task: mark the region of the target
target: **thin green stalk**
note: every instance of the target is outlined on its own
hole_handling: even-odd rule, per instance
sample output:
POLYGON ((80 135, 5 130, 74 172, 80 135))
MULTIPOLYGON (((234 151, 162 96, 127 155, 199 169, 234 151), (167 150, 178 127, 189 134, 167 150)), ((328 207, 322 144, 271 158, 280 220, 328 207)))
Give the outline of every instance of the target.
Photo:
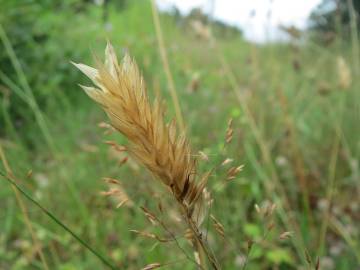
POLYGON ((172 99, 175 110, 176 119, 177 119, 179 127, 183 132, 185 129, 185 127, 182 114, 180 105, 176 90, 174 81, 170 68, 166 51, 163 37, 161 27, 159 16, 157 9, 156 4, 154 0, 151 0, 152 12, 154 24, 155 27, 159 50, 163 65, 166 76, 167 77, 168 85, 172 99))
POLYGON ((329 224, 331 216, 331 207, 333 199, 333 195, 335 190, 335 177, 337 160, 340 144, 340 135, 336 133, 336 136, 332 153, 329 168, 329 180, 326 198, 328 203, 327 208, 324 215, 320 230, 319 246, 318 255, 319 257, 323 255, 324 254, 325 246, 327 231, 329 224))
POLYGON ((33 111, 37 122, 42 132, 45 139, 51 150, 55 155, 56 149, 55 144, 51 136, 45 121, 45 119, 38 105, 34 96, 31 88, 28 82, 24 72, 8 37, 1 24, 0 25, 0 38, 5 48, 6 53, 7 53, 12 64, 18 77, 20 83, 25 94, 27 99, 33 103, 33 105, 31 108, 33 111))
POLYGON ((357 16, 356 11, 354 7, 353 0, 347 0, 348 10, 349 8, 350 21, 351 37, 352 43, 353 63, 355 72, 355 76, 358 76, 360 71, 360 58, 359 39, 357 25, 357 16))
POLYGON ((6 128, 7 127, 8 127, 9 135, 10 133, 13 138, 16 138, 16 141, 20 143, 18 144, 21 144, 21 141, 12 121, 11 120, 10 114, 8 110, 9 108, 9 97, 5 96, 3 99, 2 106, 3 116, 6 128))
POLYGON ((67 232, 94 255, 107 266, 112 270, 116 270, 117 268, 111 263, 102 255, 94 249, 87 243, 83 240, 67 226, 63 223, 56 217, 39 203, 34 199, 23 189, 15 182, 5 174, 1 171, 0 172, 0 176, 1 176, 6 180, 14 187, 24 196, 41 210, 42 210, 45 215, 46 215, 61 227, 67 232))
POLYGON ((351 236, 349 232, 345 227, 336 217, 332 217, 329 223, 330 223, 329 226, 341 236, 348 245, 356 257, 357 260, 360 264, 360 243, 354 239, 355 238, 351 236))
POLYGON ((28 97, 21 88, 14 83, 7 75, 0 70, 0 78, 6 85, 11 90, 23 101, 26 103, 32 108, 33 104, 34 105, 28 97))
MULTIPOLYGON (((27 208, 22 199, 20 195, 18 190, 13 186, 12 187, 16 200, 20 208, 22 214, 24 218, 24 222, 26 227, 29 232, 33 242, 37 254, 39 255, 40 259, 42 265, 45 270, 49 270, 49 268, 43 252, 41 246, 40 242, 36 235, 30 220, 28 213, 27 208)), ((13 172, 6 158, 5 153, 2 148, 1 143, 0 146, 0 159, 7 173, 9 179, 15 179, 13 173, 13 172)))
POLYGON ((266 141, 263 136, 247 103, 244 97, 241 93, 241 90, 234 74, 223 54, 217 46, 215 38, 213 38, 212 42, 220 63, 224 70, 233 92, 245 114, 249 123, 253 135, 261 151, 262 157, 268 168, 272 182, 266 181, 264 183, 268 194, 273 196, 274 200, 278 207, 279 215, 289 231, 293 231, 300 236, 296 242, 293 237, 293 242, 298 252, 298 254, 304 263, 306 263, 306 259, 304 258, 303 254, 306 249, 305 243, 297 223, 291 219, 287 219, 285 210, 289 210, 290 203, 285 190, 280 180, 273 163, 271 156, 271 154, 266 141), (276 194, 275 190, 279 192, 280 197, 276 194))
MULTIPOLYGON (((326 199, 328 203, 327 208, 324 214, 321 225, 319 235, 318 256, 320 257, 324 254, 326 242, 326 238, 327 232, 331 218, 331 212, 335 189, 336 189, 336 182, 335 184, 338 157, 342 140, 341 131, 341 125, 344 113, 346 99, 343 95, 339 105, 338 114, 339 118, 335 126, 335 137, 333 145, 334 145, 331 155, 329 165, 329 172, 327 188, 326 193, 326 199)), ((334 123, 336 120, 334 114, 334 123)))
MULTIPOLYGON (((16 94, 31 108, 35 116, 35 118, 52 153, 55 159, 60 159, 59 155, 59 151, 57 151, 56 147, 46 123, 45 119, 37 103, 33 93, 29 85, 20 63, 7 36, 0 23, 0 39, 3 43, 7 53, 14 68, 19 80, 20 86, 15 83, 4 73, 0 69, 0 79, 16 94)), ((75 186, 67 177, 64 177, 66 185, 69 191, 73 198, 80 207, 81 213, 86 220, 88 216, 88 212, 86 209, 81 203, 79 199, 79 195, 75 186)))

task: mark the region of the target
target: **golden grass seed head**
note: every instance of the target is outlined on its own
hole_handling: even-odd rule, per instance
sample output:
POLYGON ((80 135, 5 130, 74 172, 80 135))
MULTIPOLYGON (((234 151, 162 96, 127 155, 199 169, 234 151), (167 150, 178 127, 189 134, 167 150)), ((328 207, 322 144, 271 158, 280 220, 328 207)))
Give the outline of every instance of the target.
POLYGON ((196 186, 196 164, 193 158, 188 141, 184 133, 177 135, 176 126, 174 120, 167 125, 164 120, 164 109, 162 103, 157 99, 151 104, 147 94, 144 81, 135 62, 127 54, 120 63, 118 62, 112 45, 108 42, 105 52, 105 64, 99 62, 97 69, 81 64, 73 64, 92 80, 96 87, 81 86, 88 95, 95 101, 100 104, 110 119, 112 126, 129 140, 130 144, 128 151, 138 162, 142 164, 170 189, 178 201, 183 202, 189 206, 193 206, 202 195, 208 176, 203 177, 200 184, 196 186))

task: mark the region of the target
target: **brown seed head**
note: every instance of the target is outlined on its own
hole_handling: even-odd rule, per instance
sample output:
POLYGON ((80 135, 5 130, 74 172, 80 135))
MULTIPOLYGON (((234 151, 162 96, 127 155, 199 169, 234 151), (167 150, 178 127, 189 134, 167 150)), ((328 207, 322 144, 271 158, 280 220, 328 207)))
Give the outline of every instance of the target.
MULTIPOLYGON (((177 135, 175 121, 165 124, 164 117, 164 109, 160 101, 156 100, 151 104, 148 97, 144 81, 135 62, 126 54, 121 63, 118 63, 113 47, 108 43, 105 53, 105 64, 99 64, 97 69, 81 64, 73 64, 93 81, 96 87, 81 86, 90 97, 102 106, 110 119, 112 126, 130 141, 129 152, 138 162, 142 164, 150 171, 165 185, 170 189, 178 201, 192 209, 202 193, 205 186, 195 184, 196 166, 195 161, 192 157, 189 143, 184 134, 177 135)), ((202 183, 207 182, 202 179, 202 183)))

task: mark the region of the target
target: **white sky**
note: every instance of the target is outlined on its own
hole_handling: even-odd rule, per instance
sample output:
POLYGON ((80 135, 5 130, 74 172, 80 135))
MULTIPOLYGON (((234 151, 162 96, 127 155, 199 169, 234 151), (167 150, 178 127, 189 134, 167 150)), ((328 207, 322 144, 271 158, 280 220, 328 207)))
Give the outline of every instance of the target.
POLYGON ((174 5, 178 7, 182 14, 187 14, 193 7, 199 7, 207 13, 213 11, 213 17, 230 24, 239 26, 243 31, 246 38, 253 41, 262 42, 269 40, 281 39, 283 37, 281 31, 277 30, 279 25, 284 25, 289 26, 293 25, 301 29, 306 28, 306 20, 312 11, 322 0, 156 0, 160 9, 166 9, 174 5), (251 16, 252 11, 255 11, 255 16, 251 16), (211 7, 213 1, 214 8, 211 7))

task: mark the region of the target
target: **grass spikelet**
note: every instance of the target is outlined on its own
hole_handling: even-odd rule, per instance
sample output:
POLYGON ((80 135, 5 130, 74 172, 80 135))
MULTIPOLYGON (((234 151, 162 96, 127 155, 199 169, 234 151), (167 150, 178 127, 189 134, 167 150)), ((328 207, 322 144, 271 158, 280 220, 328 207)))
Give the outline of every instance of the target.
MULTIPOLYGON (((188 206, 192 204, 192 199, 199 197, 202 190, 197 188, 195 179, 196 173, 196 167, 187 138, 184 133, 177 135, 176 126, 174 120, 167 125, 164 121, 164 109, 160 101, 156 100, 151 104, 147 94, 144 81, 135 62, 127 54, 119 64, 118 62, 113 47, 108 43, 105 54, 106 55, 105 64, 99 64, 97 69, 81 64, 73 64, 92 80, 96 87, 81 86, 90 97, 102 106, 110 119, 112 126, 129 140, 130 144, 128 151, 138 162, 142 164, 171 191, 179 202, 188 206)), ((106 142, 115 148, 116 144, 112 142, 106 142)), ((189 209, 191 213, 193 209, 189 209)))
POLYGON ((119 162, 119 166, 121 166, 127 162, 128 161, 128 157, 126 156, 122 158, 119 162))
POLYGON ((193 243, 194 239, 194 235, 192 231, 189 229, 187 229, 184 234, 184 237, 191 243, 193 243))
POLYGON ((112 197, 116 204, 116 208, 119 208, 125 205, 129 207, 133 207, 133 204, 125 190, 119 181, 115 179, 106 177, 102 179, 109 185, 109 190, 101 192, 101 195, 112 197))
POLYGON ((199 158, 200 156, 201 160, 205 161, 209 161, 209 159, 208 155, 207 155, 202 151, 197 152, 199 153, 199 158))
POLYGON ((143 212, 148 220, 149 220, 151 224, 156 225, 157 221, 156 215, 151 212, 150 211, 150 210, 143 206, 139 208, 143 211, 143 212))
POLYGON ((256 212, 260 214, 261 212, 261 210, 258 204, 255 204, 255 207, 254 205, 256 212))
POLYGON ((285 231, 287 232, 284 232, 279 235, 279 239, 281 240, 285 240, 290 238, 292 236, 292 232, 291 232, 285 231))
POLYGON ((221 166, 226 166, 226 165, 231 163, 233 160, 234 159, 226 158, 221 164, 221 166))
POLYGON ((132 232, 140 236, 147 238, 154 239, 160 242, 166 243, 172 241, 174 240, 172 238, 168 239, 161 238, 158 236, 152 233, 151 233, 144 231, 134 230, 130 230, 130 232, 132 232))
POLYGON ((225 139, 226 144, 228 144, 232 141, 233 135, 233 119, 230 119, 228 122, 227 127, 225 139))
POLYGON ((143 270, 150 270, 160 268, 162 265, 159 263, 152 263, 147 265, 143 268, 141 269, 143 270))
POLYGON ((107 135, 108 135, 112 134, 115 130, 111 125, 105 122, 100 122, 99 124, 98 122, 98 127, 104 129, 104 133, 102 134, 107 135))
POLYGON ((32 178, 33 174, 33 172, 31 168, 27 173, 26 176, 27 180, 28 179, 32 178))
POLYGON ((267 217, 272 216, 276 208, 276 204, 275 204, 271 203, 273 204, 268 204, 265 208, 264 213, 264 217, 267 217))
POLYGON ((212 215, 210 215, 210 216, 213 221, 213 226, 214 228, 219 234, 222 238, 225 238, 225 233, 224 226, 212 215))
POLYGON ((122 152, 126 151, 126 147, 119 145, 114 141, 105 141, 104 143, 112 147, 115 151, 120 152, 122 152))
POLYGON ((227 180, 231 180, 235 179, 238 173, 241 172, 244 166, 242 165, 235 167, 231 167, 227 172, 227 180))

